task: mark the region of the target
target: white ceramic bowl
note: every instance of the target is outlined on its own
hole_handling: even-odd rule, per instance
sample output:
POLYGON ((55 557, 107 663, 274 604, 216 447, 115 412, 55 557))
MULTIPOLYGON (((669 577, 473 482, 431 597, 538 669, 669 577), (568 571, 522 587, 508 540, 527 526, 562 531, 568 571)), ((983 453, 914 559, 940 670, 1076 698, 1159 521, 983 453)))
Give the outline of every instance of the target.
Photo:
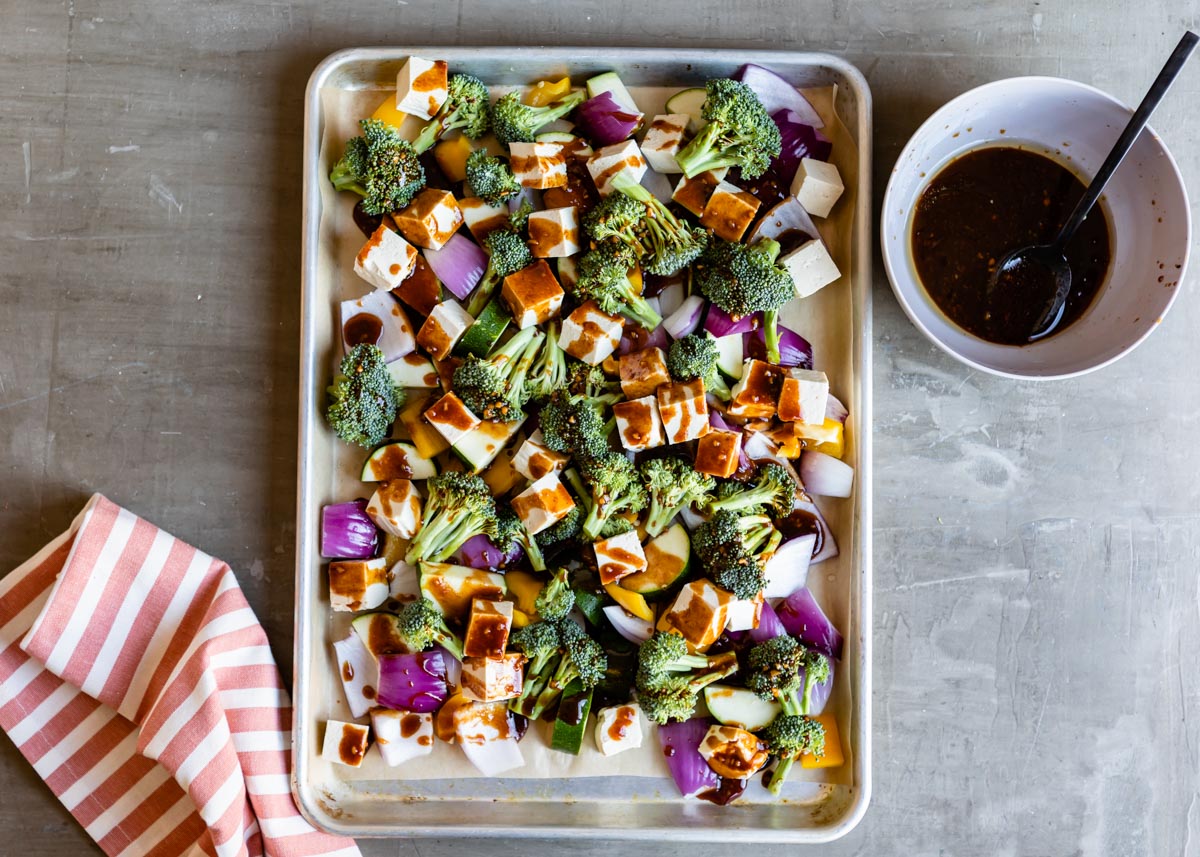
POLYGON ((1133 111, 1102 91, 1074 81, 1045 77, 1022 77, 987 84, 955 98, 932 115, 910 139, 895 166, 884 197, 881 223, 883 261, 896 296, 911 321, 942 349, 968 365, 998 375, 1019 378, 1067 378, 1108 365, 1138 345, 1160 323, 1176 297, 1185 272, 1191 241, 1190 209, 1182 178, 1170 153, 1150 128, 1146 128, 1111 180, 1101 201, 1109 218, 1112 263, 1097 296, 1081 318, 1062 331, 1037 343, 1021 346, 996 345, 973 336, 948 320, 935 306, 920 283, 910 256, 912 210, 927 184, 945 164, 966 151, 988 145, 1017 145, 1049 156, 1090 182, 1133 111))

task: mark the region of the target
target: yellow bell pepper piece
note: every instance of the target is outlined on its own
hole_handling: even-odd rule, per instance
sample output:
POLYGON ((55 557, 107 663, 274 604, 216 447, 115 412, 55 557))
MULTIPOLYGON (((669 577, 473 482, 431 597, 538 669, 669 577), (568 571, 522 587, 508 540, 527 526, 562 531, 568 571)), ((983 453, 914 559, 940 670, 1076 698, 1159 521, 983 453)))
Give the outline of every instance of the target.
POLYGON ((466 179, 466 161, 472 151, 471 143, 467 137, 459 136, 452 139, 440 141, 434 148, 434 157, 445 176, 452 182, 460 182, 466 179))
POLYGON ((537 615, 536 606, 536 600, 544 585, 543 581, 527 572, 516 570, 505 573, 505 579, 509 595, 513 597, 519 610, 531 617, 537 615))
POLYGON ((632 290, 634 294, 641 295, 643 290, 643 276, 640 266, 635 265, 627 274, 627 278, 633 288, 632 290))
POLYGON ((431 459, 450 447, 449 444, 441 434, 423 418, 422 413, 437 399, 417 396, 400 412, 399 420, 409 435, 419 454, 424 458, 431 459))
POLYGON ((534 623, 531 616, 518 608, 513 608, 512 628, 522 628, 534 623))
POLYGON ((511 465, 513 450, 509 448, 500 452, 495 460, 481 475, 494 497, 498 497, 508 493, 524 478, 511 465))
POLYGON ((795 436, 803 443, 804 448, 824 453, 840 459, 844 456, 845 451, 844 438, 844 428, 843 424, 827 417, 821 425, 798 422, 793 423, 795 436))
POLYGON ((807 753, 803 753, 800 758, 801 768, 823 768, 838 767, 845 763, 836 720, 832 714, 821 714, 813 717, 825 727, 825 751, 820 757, 807 753))
POLYGON ((622 588, 616 584, 606 584, 603 589, 626 611, 640 619, 650 622, 654 622, 654 613, 642 595, 622 588))
POLYGON ((373 113, 371 118, 379 120, 399 130, 407 115, 396 108, 396 93, 389 93, 385 99, 373 113))
POLYGON ((569 77, 565 77, 557 81, 542 80, 537 83, 527 93, 527 103, 532 106, 545 106, 561 99, 570 93, 571 83, 569 77))

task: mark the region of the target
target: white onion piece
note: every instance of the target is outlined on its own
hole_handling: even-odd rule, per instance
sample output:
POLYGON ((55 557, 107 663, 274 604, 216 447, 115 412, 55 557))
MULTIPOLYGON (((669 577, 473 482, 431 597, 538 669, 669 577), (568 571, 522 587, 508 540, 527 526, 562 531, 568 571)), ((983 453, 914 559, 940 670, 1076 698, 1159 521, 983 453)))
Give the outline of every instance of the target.
POLYGON ((660 311, 664 316, 668 316, 675 312, 682 304, 685 298, 684 287, 682 281, 674 281, 663 287, 658 295, 660 311))
POLYGON ((663 327, 672 338, 678 340, 694 332, 699 326, 704 306, 704 299, 696 294, 685 299, 679 307, 668 317, 663 321, 663 327))
POLYGON ((390 570, 389 598, 401 602, 407 602, 414 601, 421 597, 419 585, 418 571, 415 565, 400 560, 390 570))
POLYGON ((746 244, 754 243, 764 238, 777 239, 782 235, 795 230, 822 241, 820 233, 809 214, 795 196, 789 196, 768 210, 756 223, 746 240, 746 244))
POLYGON ((800 461, 800 474, 806 492, 814 495, 845 498, 851 495, 853 484, 854 469, 843 461, 821 452, 807 450, 802 453, 800 461))
POLYGON ((673 188, 667 176, 652 169, 647 169, 643 175, 641 181, 641 185, 647 189, 651 194, 659 200, 664 202, 670 200, 673 192, 673 188))
POLYGON ((706 519, 704 516, 693 510, 692 506, 688 506, 679 512, 678 517, 690 532, 694 532, 701 524, 705 523, 706 519))
POLYGON ((470 762, 485 776, 493 776, 523 766, 525 762, 515 736, 501 739, 488 740, 482 743, 475 743, 460 740, 457 742, 470 762))
POLYGON ((734 78, 744 83, 753 91, 768 114, 773 114, 782 109, 790 109, 797 113, 798 120, 815 128, 823 128, 824 122, 809 100, 791 83, 769 69, 755 64, 745 64, 735 73, 734 78))
POLYGON ((820 546, 816 553, 812 558, 811 563, 814 564, 835 557, 839 554, 839 549, 830 529, 819 509, 811 500, 801 500, 796 503, 795 509, 805 511, 814 517, 820 534, 819 536, 820 546))
POLYGON ((826 419, 830 419, 840 423, 844 424, 848 416, 848 409, 837 397, 830 393, 827 398, 827 406, 825 415, 826 419))
POLYGON ((808 572, 813 556, 813 550, 816 543, 816 534, 808 534, 785 541, 766 563, 765 571, 766 581, 764 596, 769 599, 785 598, 806 585, 808 572))
POLYGON ((333 642, 337 671, 341 679, 347 703, 354 718, 363 717, 375 704, 375 692, 379 685, 380 672, 378 662, 366 647, 359 635, 352 631, 345 639, 333 642), (369 695, 364 692, 367 685, 373 689, 369 695))
POLYGON ((633 616, 618 605, 610 605, 603 608, 604 613, 614 628, 623 638, 632 643, 639 645, 653 635, 653 625, 649 622, 638 617, 633 616))

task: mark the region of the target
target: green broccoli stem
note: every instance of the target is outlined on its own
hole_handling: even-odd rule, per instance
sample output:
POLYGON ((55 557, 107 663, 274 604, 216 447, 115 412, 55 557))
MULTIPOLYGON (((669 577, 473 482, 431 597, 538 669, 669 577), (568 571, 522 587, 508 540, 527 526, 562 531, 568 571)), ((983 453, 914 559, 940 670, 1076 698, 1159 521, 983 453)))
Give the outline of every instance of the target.
POLYGON ((777 322, 778 316, 778 308, 764 311, 763 324, 767 359, 770 363, 778 365, 780 361, 779 335, 777 322))
POLYGON ((662 318, 649 304, 643 297, 634 293, 631 284, 622 293, 625 305, 625 314, 640 325, 648 330, 653 331, 661 324, 662 318))
POLYGON ((538 571, 546 571, 546 566, 544 557, 538 544, 535 537, 526 531, 526 537, 523 541, 523 548, 533 570, 538 571))
POLYGON ((705 171, 735 166, 739 160, 722 150, 714 149, 721 127, 720 123, 709 122, 693 139, 688 145, 676 155, 676 162, 686 177, 691 178, 705 171))
POLYGON ((702 655, 693 655, 689 654, 674 660, 660 667, 661 670, 680 672, 707 669, 710 665, 710 659, 702 655))
POLYGON ((613 503, 601 503, 593 499, 589 506, 582 528, 582 534, 588 541, 595 542, 611 514, 605 510, 613 503))
POLYGON ((780 703, 783 713, 790 715, 801 715, 806 713, 807 705, 801 700, 799 690, 788 693, 781 693, 776 690, 776 699, 780 703))
POLYGON ((347 159, 343 156, 335 165, 329 176, 331 182, 337 191, 351 191, 364 198, 367 194, 366 189, 362 186, 357 176, 350 167, 347 159))
POLYGON ((447 651, 457 660, 462 661, 464 656, 463 646, 459 639, 447 630, 440 629, 435 632, 434 637, 435 642, 447 651))
POLYGON ((411 563, 431 558, 432 548, 441 545, 445 534, 455 527, 461 514, 450 511, 444 511, 427 520, 411 542, 404 561, 411 563))
POLYGON ((768 787, 768 791, 772 794, 777 796, 780 794, 783 784, 796 760, 797 756, 786 756, 780 758, 775 768, 772 773, 768 787))
POLYGON ((590 511, 592 504, 591 499, 591 495, 578 471, 573 468, 567 468, 562 475, 567 481, 586 510, 590 511))
POLYGON ((724 498, 715 498, 708 503, 708 512, 713 513, 723 509, 733 511, 746 508, 770 504, 774 496, 774 490, 768 486, 757 486, 724 498))
POLYGON ((557 652, 553 652, 543 660, 536 669, 526 669, 521 694, 508 705, 510 710, 532 719, 539 718, 546 706, 540 705, 540 698, 546 690, 554 671, 552 667, 557 663, 557 652))
POLYGON ((436 562, 442 562, 448 558, 461 547, 463 543, 484 530, 487 522, 481 515, 470 513, 461 516, 457 523, 440 541, 438 547, 430 552, 426 559, 436 562))

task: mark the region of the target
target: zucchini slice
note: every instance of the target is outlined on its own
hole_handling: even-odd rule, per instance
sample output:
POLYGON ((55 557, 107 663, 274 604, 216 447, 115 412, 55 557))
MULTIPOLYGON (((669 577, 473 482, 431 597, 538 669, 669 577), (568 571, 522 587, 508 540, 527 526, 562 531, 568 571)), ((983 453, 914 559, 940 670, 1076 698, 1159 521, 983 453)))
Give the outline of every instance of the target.
POLYGON ((621 588, 635 592, 648 598, 664 593, 687 578, 691 567, 692 560, 690 539, 686 528, 676 523, 646 545, 644 549, 647 565, 645 570, 621 578, 618 583, 621 588))
POLYGON ((774 720, 781 710, 779 703, 762 699, 753 691, 728 685, 712 684, 704 689, 705 702, 713 718, 725 725, 736 726, 749 731, 758 731, 774 720))
POLYGON ((707 123, 702 117, 702 107, 707 97, 707 93, 704 87, 685 89, 671 96, 665 103, 667 114, 686 114, 689 118, 687 129, 687 133, 694 135, 707 123))

